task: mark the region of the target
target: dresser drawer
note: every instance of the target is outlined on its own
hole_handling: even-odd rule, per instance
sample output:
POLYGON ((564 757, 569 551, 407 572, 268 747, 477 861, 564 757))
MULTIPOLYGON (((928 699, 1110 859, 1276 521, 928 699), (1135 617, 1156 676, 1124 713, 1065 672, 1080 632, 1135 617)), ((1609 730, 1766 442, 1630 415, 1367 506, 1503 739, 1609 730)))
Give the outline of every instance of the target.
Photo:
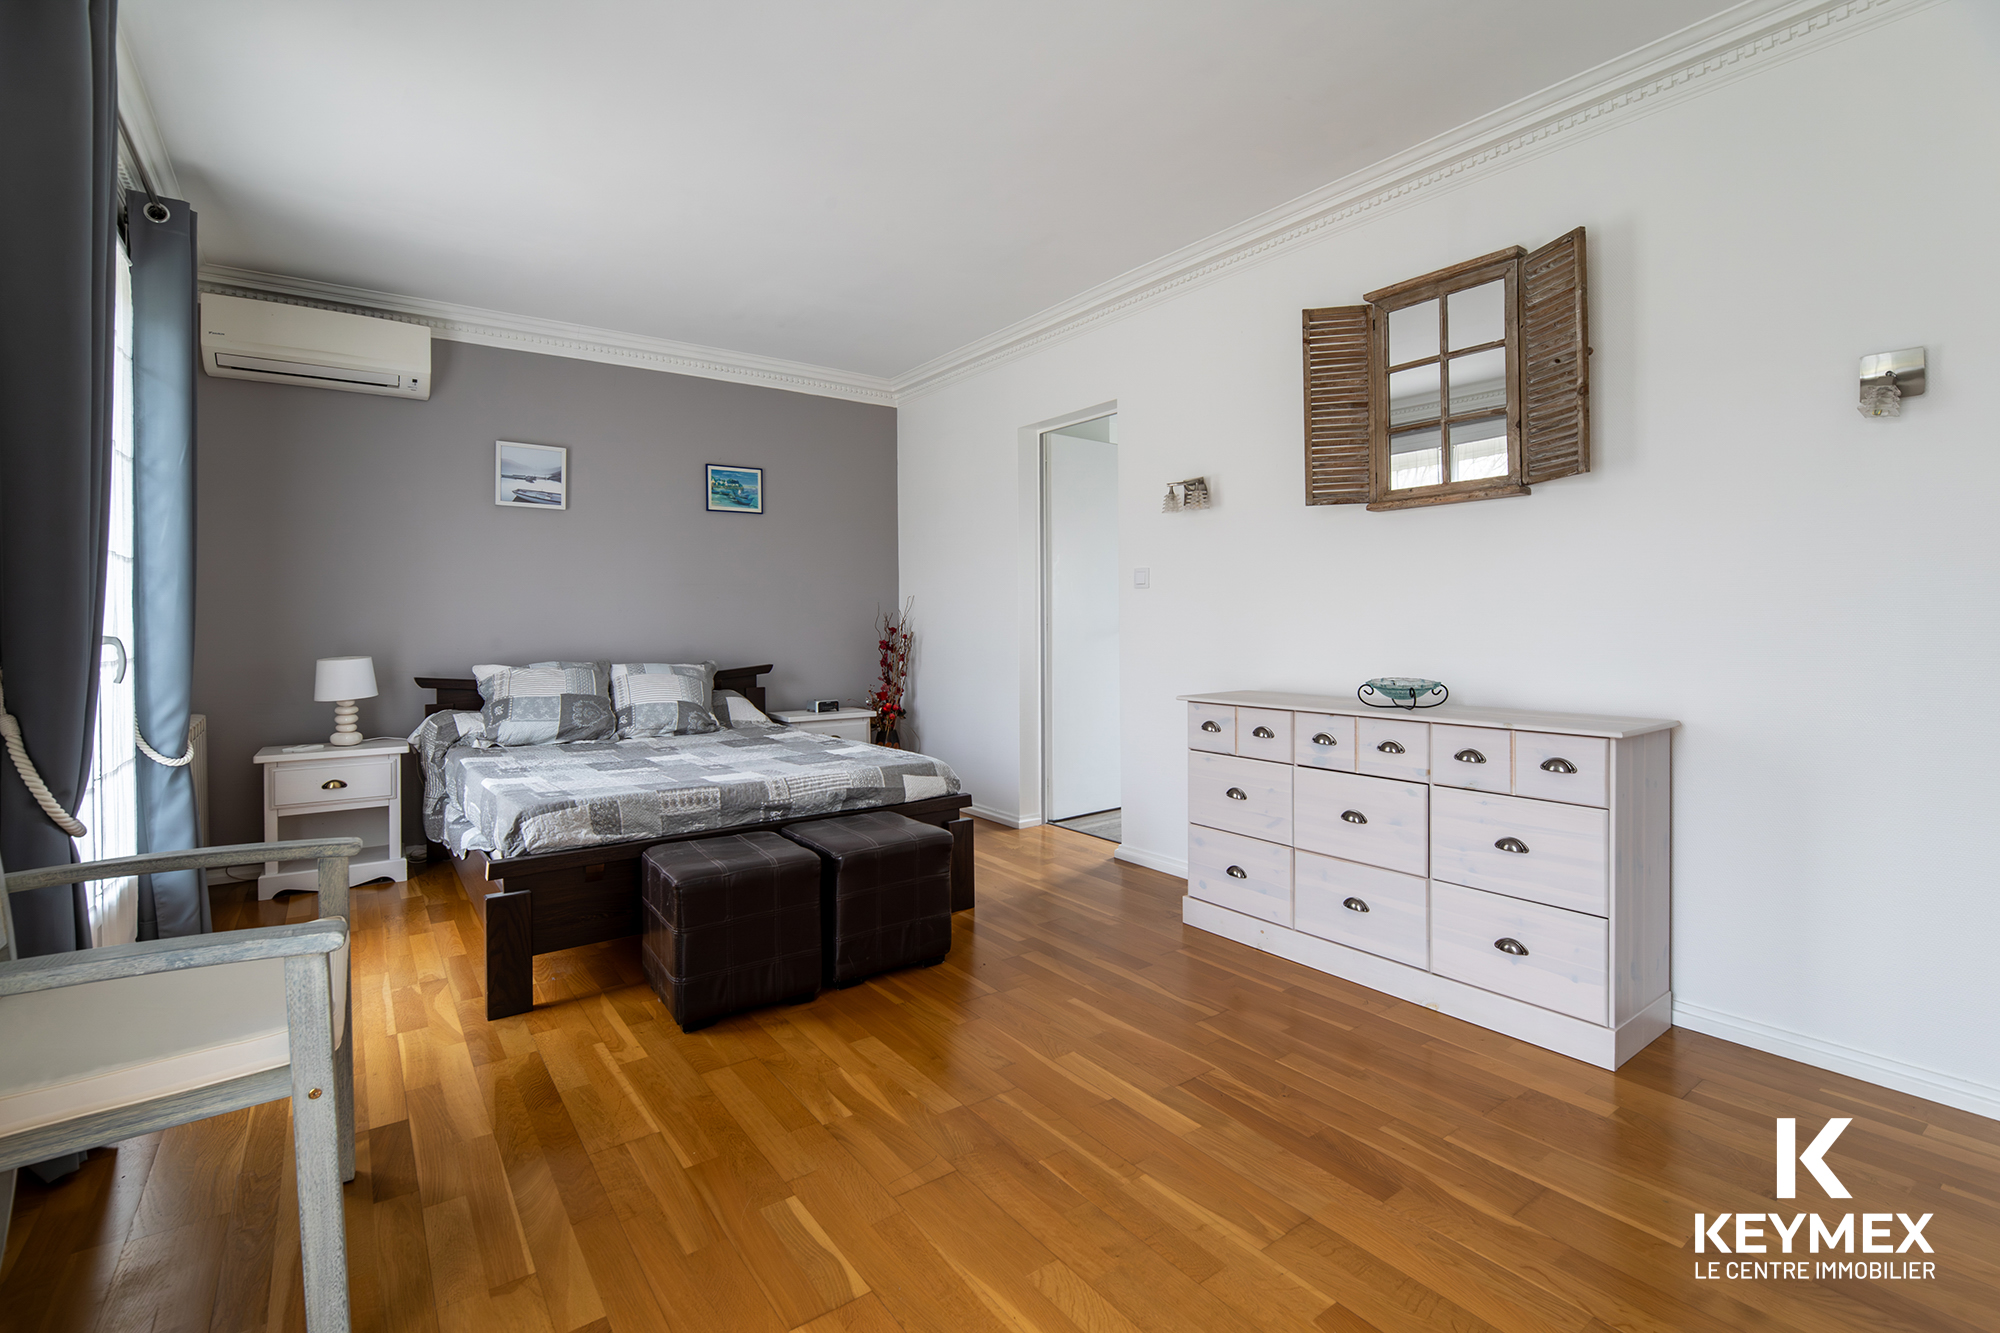
POLYGON ((386 800, 394 793, 397 769, 396 759, 370 758, 366 759, 273 765, 273 807, 279 807, 361 800, 386 800))
POLYGON ((1290 711, 1238 708, 1236 722, 1236 752, 1241 756, 1288 764, 1292 761, 1293 716, 1290 711))
POLYGON ((1298 930, 1418 968, 1428 967, 1428 884, 1422 878, 1303 851, 1296 853, 1293 877, 1294 926, 1298 930))
POLYGON ((1425 875, 1428 866, 1427 839, 1429 790, 1424 784, 1312 769, 1295 769, 1295 847, 1415 875, 1425 875))
POLYGON ((1431 741, 1435 758, 1433 781, 1439 784, 1505 794, 1512 790, 1512 736, 1508 730, 1432 724, 1431 741))
POLYGON ((1235 751, 1235 711, 1233 707, 1196 703, 1190 703, 1188 707, 1188 744, 1190 749, 1228 754, 1235 751))
POLYGON ((1356 719, 1357 771, 1364 773, 1421 781, 1428 777, 1430 770, 1429 724, 1396 719, 1363 717, 1356 719))
POLYGON ((1597 807, 1608 806, 1609 740, 1602 738, 1528 732, 1515 732, 1515 794, 1597 807))
POLYGON ((1430 830, 1432 874, 1437 878, 1599 916, 1607 913, 1607 812, 1600 809, 1438 787, 1433 791, 1430 830))
POLYGON ((1431 885, 1430 966, 1433 973, 1598 1024, 1606 1024, 1608 987, 1607 922, 1602 919, 1433 880, 1431 885))
POLYGON ((1226 755, 1191 753, 1189 757, 1189 822, 1283 844, 1291 843, 1293 770, 1290 766, 1226 755))
POLYGON ((1192 824, 1189 830, 1189 893, 1196 898, 1289 927, 1293 921, 1293 855, 1292 848, 1192 824))
POLYGON ((1294 715, 1294 734, 1293 757, 1295 763, 1302 766, 1352 772, 1356 766, 1355 721, 1352 717, 1326 714, 1299 713, 1294 715))

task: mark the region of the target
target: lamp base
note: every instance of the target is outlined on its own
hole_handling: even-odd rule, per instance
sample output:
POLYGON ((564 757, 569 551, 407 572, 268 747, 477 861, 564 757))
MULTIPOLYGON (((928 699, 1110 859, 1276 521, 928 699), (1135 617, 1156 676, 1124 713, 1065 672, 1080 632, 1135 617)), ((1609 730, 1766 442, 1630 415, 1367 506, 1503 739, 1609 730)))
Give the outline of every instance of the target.
POLYGON ((336 730, 329 738, 329 744, 338 747, 347 747, 360 744, 363 739, 357 727, 358 706, 355 700, 336 701, 335 712, 336 730))

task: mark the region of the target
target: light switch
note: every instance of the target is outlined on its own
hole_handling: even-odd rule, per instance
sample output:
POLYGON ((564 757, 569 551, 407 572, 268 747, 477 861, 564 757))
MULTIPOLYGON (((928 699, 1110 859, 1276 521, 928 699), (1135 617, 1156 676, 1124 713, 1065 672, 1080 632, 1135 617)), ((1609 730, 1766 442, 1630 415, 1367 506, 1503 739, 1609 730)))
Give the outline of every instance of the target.
POLYGON ((1134 568, 1133 573, 1133 588, 1138 589, 1145 589, 1150 587, 1150 568, 1134 568))

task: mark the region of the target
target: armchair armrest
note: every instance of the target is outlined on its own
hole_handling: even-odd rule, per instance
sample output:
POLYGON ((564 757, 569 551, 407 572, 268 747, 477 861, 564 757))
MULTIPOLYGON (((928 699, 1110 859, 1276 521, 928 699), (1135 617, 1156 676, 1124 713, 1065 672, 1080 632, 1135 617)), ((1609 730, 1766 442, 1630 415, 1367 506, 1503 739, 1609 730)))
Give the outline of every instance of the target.
POLYGON ((332 953, 346 943, 349 929, 345 920, 337 916, 319 920, 53 954, 0 963, 0 997, 99 981, 254 960, 332 953))
POLYGON ((8 893, 90 881, 176 870, 218 868, 271 860, 351 858, 359 854, 363 845, 358 837, 345 837, 328 839, 279 841, 185 850, 11 872, 5 876, 8 893))

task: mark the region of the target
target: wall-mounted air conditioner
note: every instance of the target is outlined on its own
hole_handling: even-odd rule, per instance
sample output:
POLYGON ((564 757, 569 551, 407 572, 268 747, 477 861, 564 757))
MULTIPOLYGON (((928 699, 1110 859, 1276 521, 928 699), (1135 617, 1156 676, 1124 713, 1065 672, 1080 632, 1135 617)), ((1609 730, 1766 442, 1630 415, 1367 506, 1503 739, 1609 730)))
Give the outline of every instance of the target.
POLYGON ((430 329, 423 325, 266 301, 204 293, 200 298, 202 364, 208 375, 428 400, 431 380, 430 329))

